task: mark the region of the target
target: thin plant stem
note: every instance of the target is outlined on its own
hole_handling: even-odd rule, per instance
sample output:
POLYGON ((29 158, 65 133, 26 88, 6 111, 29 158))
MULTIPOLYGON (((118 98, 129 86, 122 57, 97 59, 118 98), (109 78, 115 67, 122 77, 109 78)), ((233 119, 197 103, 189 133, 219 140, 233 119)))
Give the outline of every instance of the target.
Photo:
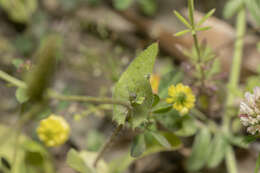
POLYGON ((23 88, 26 88, 26 83, 18 79, 17 79, 14 77, 1 70, 0 71, 0 78, 14 85, 15 86, 23 88))
POLYGON ((227 87, 227 96, 225 110, 223 122, 224 128, 227 132, 229 127, 229 126, 231 118, 233 115, 229 113, 229 108, 232 107, 235 97, 234 92, 238 87, 240 76, 241 65, 242 61, 243 49, 244 41, 244 37, 246 29, 246 13, 244 8, 242 8, 238 13, 237 17, 236 26, 237 33, 236 36, 237 38, 235 42, 234 54, 232 64, 229 80, 227 87))
POLYGON ((129 110, 131 110, 131 106, 127 102, 119 100, 117 100, 109 98, 101 98, 86 96, 68 95, 63 95, 56 92, 52 90, 49 90, 48 95, 51 98, 60 100, 65 101, 69 101, 86 102, 102 104, 113 104, 120 105, 125 107, 129 110))
MULTIPOLYGON (((70 95, 64 95, 60 94, 53 90, 48 89, 47 95, 49 98, 61 100, 66 101, 70 101, 85 102, 101 104, 113 104, 120 105, 125 107, 129 110, 131 110, 131 105, 129 104, 125 101, 117 100, 109 98, 102 98, 86 96, 70 95)), ((27 87, 26 83, 12 76, 1 70, 0 71, 0 78, 12 84, 17 87, 27 88, 25 87, 27 87)))
POLYGON ((101 158, 105 152, 107 148, 111 147, 110 146, 113 142, 117 136, 118 134, 121 130, 123 126, 124 125, 118 125, 116 129, 115 129, 113 133, 104 145, 98 154, 93 164, 94 167, 97 167, 98 162, 101 158))
POLYGON ((228 172, 229 173, 237 173, 238 171, 237 172, 237 167, 235 155, 234 151, 232 147, 233 146, 229 146, 225 149, 227 150, 226 152, 225 159, 228 172))
MULTIPOLYGON (((244 41, 244 37, 246 29, 246 13, 245 8, 241 8, 237 15, 236 24, 236 38, 234 50, 234 54, 232 64, 229 80, 227 87, 227 97, 225 106, 225 110, 222 125, 224 133, 230 133, 229 130, 230 122, 233 115, 229 113, 230 108, 233 104, 235 97, 234 92, 238 87, 240 76, 241 65, 242 61, 243 49, 244 41)), ((228 146, 225 158, 228 173, 237 173, 237 168, 235 154, 233 149, 232 146, 228 146)))

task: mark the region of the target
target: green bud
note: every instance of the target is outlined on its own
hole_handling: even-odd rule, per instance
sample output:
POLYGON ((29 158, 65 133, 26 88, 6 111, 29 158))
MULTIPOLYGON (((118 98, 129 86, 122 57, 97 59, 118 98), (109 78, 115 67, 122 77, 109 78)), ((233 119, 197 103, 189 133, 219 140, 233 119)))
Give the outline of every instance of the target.
POLYGON ((42 44, 37 52, 36 57, 36 63, 35 67, 33 67, 32 71, 28 74, 26 82, 27 82, 28 86, 27 90, 27 94, 31 101, 40 101, 42 98, 45 91, 49 85, 52 78, 53 78, 56 61, 57 54, 60 47, 60 42, 61 38, 57 35, 50 35, 44 40, 43 40, 42 44))

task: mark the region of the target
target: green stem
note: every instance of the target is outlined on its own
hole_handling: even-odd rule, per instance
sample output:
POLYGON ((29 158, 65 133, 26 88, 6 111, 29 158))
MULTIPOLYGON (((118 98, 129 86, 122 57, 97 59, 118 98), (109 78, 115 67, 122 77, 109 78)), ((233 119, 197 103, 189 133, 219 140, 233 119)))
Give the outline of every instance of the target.
MULTIPOLYGON (((234 49, 234 53, 231 70, 227 87, 227 98, 226 102, 225 109, 222 126, 223 128, 224 133, 230 133, 229 130, 230 123, 231 119, 234 115, 230 114, 230 108, 233 104, 235 99, 234 90, 237 90, 239 82, 242 59, 243 51, 244 37, 246 29, 246 13, 245 8, 242 8, 238 13, 236 21, 236 31, 237 31, 236 35, 236 39, 234 49)), ((229 173, 237 173, 236 159, 235 156, 232 146, 229 146, 227 150, 225 159, 228 172, 229 173)))
POLYGON ((26 88, 26 84, 24 82, 17 79, 12 76, 1 70, 0 71, 0 78, 1 78, 6 81, 14 85, 15 86, 23 88, 26 88))
POLYGON ((48 92, 48 96, 51 98, 66 101, 70 101, 85 102, 101 104, 113 104, 120 105, 125 107, 129 110, 131 110, 132 109, 130 105, 127 102, 119 100, 115 100, 110 98, 101 98, 86 96, 68 95, 63 95, 56 92, 52 90, 49 90, 48 92))
MULTIPOLYGON (((68 95, 64 95, 60 94, 53 90, 48 90, 48 97, 55 99, 66 101, 72 101, 85 102, 101 104, 114 104, 123 106, 130 110, 132 109, 130 103, 129 105, 126 101, 116 100, 109 98, 102 98, 86 96, 68 95)), ((20 80, 13 77, 5 72, 0 70, 0 78, 18 87, 26 88, 27 87, 26 83, 20 80)))
MULTIPOLYGON (((202 65, 201 59, 201 55, 200 48, 196 32, 194 29, 194 33, 192 33, 194 43, 196 51, 198 58, 197 62, 199 67, 199 71, 201 75, 200 81, 201 79, 202 86, 205 86, 205 75, 202 65)), ((194 27, 195 29, 195 26, 194 27)))
POLYGON ((105 152, 107 148, 109 148, 112 143, 115 139, 118 134, 121 130, 123 126, 124 125, 118 125, 114 132, 113 133, 104 145, 98 154, 93 164, 94 167, 96 167, 98 163, 98 162, 101 158, 105 152))
POLYGON ((237 173, 237 168, 235 154, 233 149, 232 146, 228 146, 227 149, 225 157, 226 164, 228 172, 229 173, 237 173))
POLYGON ((236 34, 236 38, 234 50, 234 55, 231 70, 227 87, 227 97, 225 111, 223 122, 225 130, 228 131, 230 120, 233 115, 229 113, 229 108, 232 107, 235 98, 234 91, 235 90, 237 90, 239 82, 242 59, 243 52, 244 38, 245 33, 246 29, 246 13, 244 8, 242 8, 238 13, 237 17, 236 28, 237 32, 236 34))

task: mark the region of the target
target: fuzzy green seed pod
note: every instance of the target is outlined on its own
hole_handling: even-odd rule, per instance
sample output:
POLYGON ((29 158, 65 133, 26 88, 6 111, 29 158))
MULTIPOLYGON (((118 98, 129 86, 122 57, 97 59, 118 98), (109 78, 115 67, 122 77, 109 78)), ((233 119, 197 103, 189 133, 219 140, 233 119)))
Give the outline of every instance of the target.
POLYGON ((36 54, 36 64, 28 75, 26 81, 28 85, 27 92, 27 94, 31 101, 38 101, 42 100, 43 95, 48 86, 49 86, 50 82, 54 75, 56 60, 57 54, 60 47, 60 42, 61 38, 57 35, 52 34, 54 35, 50 35, 44 40, 43 40, 42 44, 36 54))

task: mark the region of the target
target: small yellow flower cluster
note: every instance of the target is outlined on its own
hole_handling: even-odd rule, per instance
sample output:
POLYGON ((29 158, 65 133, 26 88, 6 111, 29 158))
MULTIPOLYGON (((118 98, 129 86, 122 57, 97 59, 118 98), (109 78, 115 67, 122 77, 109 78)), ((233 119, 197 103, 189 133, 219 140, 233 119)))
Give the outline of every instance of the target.
POLYGON ((48 117, 48 118, 41 120, 39 127, 37 129, 37 133, 39 138, 46 146, 51 147, 58 146, 64 144, 67 140, 69 138, 70 128, 68 124, 64 118, 53 114, 48 117))
POLYGON ((184 85, 180 83, 176 85, 177 86, 171 85, 168 89, 168 94, 169 96, 166 100, 167 103, 172 104, 173 104, 173 108, 180 112, 181 115, 187 114, 190 109, 194 107, 195 100, 195 96, 194 96, 190 87, 184 85))

